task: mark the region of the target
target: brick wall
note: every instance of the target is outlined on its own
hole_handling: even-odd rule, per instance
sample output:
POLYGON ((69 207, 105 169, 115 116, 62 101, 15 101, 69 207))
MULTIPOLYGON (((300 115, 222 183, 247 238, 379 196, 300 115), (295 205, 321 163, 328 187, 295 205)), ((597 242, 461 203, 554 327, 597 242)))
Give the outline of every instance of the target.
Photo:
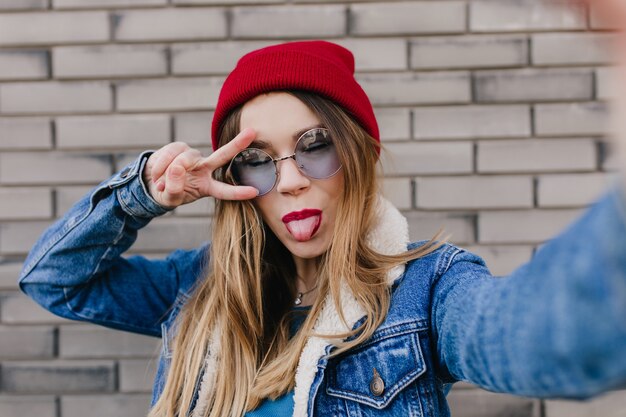
MULTIPOLYGON (((530 257, 535 247, 571 221, 601 192, 616 163, 600 142, 606 130, 607 102, 611 95, 611 68, 606 46, 611 39, 610 24, 598 21, 593 12, 571 4, 558 7, 536 0, 423 0, 419 1, 249 0, 0 0, 0 417, 142 416, 146 413, 159 340, 62 320, 44 311, 17 291, 16 281, 21 261, 39 234, 93 186, 133 159, 141 151, 180 139, 208 153, 211 114, 223 79, 244 52, 278 41, 320 37, 343 44, 355 52, 359 79, 375 105, 386 151, 383 157, 385 193, 409 217, 412 239, 429 238, 441 225, 453 235, 452 241, 482 255, 496 274, 505 274, 530 257)), ((589 403, 532 400, 492 394, 461 383, 449 396, 455 417, 507 417, 624 416, 626 393, 620 391, 589 403)), ((154 221, 141 234, 132 251, 158 257, 177 247, 192 247, 207 239, 213 203, 207 198, 154 221)))

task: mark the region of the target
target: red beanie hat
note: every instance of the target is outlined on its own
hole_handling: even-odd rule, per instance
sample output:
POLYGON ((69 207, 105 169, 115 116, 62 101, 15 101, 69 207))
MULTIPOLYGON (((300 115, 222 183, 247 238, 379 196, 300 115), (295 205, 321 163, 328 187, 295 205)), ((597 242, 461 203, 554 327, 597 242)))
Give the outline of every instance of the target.
POLYGON ((212 123, 212 142, 214 151, 218 148, 218 136, 219 128, 230 111, 260 94, 272 91, 289 89, 310 91, 330 99, 338 104, 354 117, 371 136, 380 142, 378 126, 369 99, 354 77, 354 58, 351 52, 342 46, 324 41, 299 41, 270 46, 253 51, 243 56, 224 82, 219 96, 212 123))

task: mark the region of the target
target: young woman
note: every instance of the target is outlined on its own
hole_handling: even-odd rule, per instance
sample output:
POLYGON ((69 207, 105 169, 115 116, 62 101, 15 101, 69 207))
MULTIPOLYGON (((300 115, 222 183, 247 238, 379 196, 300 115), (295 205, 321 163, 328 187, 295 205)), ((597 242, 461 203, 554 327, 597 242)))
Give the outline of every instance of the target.
POLYGON ((505 279, 493 278, 481 258, 437 239, 409 244, 406 221, 394 207, 377 195, 376 165, 380 148, 378 130, 370 102, 353 77, 354 61, 350 51, 322 40, 274 45, 245 55, 223 85, 213 121, 213 155, 206 157, 182 143, 172 143, 154 152, 148 152, 85 197, 44 234, 28 256, 20 281, 21 289, 51 311, 61 316, 164 338, 150 416, 429 416, 448 416, 445 396, 454 381, 466 380, 490 390, 539 397, 586 397, 626 384, 626 225, 624 191, 616 185, 562 236, 546 244, 530 262, 505 279), (149 221, 175 207, 210 195, 217 199, 211 244, 194 250, 179 250, 162 260, 121 256, 149 221))

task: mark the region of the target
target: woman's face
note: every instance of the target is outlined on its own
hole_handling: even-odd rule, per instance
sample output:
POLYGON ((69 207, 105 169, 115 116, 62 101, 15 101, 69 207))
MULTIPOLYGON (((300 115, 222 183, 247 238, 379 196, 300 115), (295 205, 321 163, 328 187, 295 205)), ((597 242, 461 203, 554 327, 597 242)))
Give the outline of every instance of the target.
MULTIPOLYGON (((278 162, 278 180, 273 190, 253 200, 260 211, 264 221, 278 238, 295 257, 305 259, 313 259, 324 253, 330 246, 338 204, 344 188, 343 169, 327 179, 313 179, 306 176, 298 169, 295 160, 291 158, 278 162)), ((255 97, 244 105, 241 112, 240 129, 253 128, 256 133, 255 142, 262 142, 264 150, 274 158, 292 155, 300 132, 321 126, 320 120, 306 105, 292 95, 282 92, 274 92, 255 97)), ((256 147, 254 142, 250 147, 256 147)))

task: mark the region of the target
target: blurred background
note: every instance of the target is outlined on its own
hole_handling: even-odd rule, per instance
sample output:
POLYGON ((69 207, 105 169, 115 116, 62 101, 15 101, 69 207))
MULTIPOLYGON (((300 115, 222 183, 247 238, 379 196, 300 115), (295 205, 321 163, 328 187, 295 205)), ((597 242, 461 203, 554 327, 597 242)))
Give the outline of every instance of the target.
MULTIPOLYGON (((383 137, 384 194, 409 218, 412 239, 428 239, 441 226, 452 235, 452 242, 484 256, 494 274, 505 275, 530 258, 535 248, 563 228, 601 194, 617 165, 603 141, 611 95, 610 22, 599 21, 593 11, 569 2, 526 0, 421 0, 417 1, 249 0, 0 0, 0 417, 137 417, 146 415, 160 340, 66 321, 45 312, 16 289, 22 260, 40 233, 91 188, 131 162, 144 149, 156 149, 172 141, 183 141, 209 154, 211 116, 222 81, 242 54, 263 46, 288 40, 318 38, 339 43, 354 51, 358 79, 375 106, 383 137)), ((626 417, 626 392, 615 392, 590 402, 542 401, 489 393, 461 383, 449 395, 453 417, 626 417)), ((177 247, 191 248, 209 238, 212 201, 205 199, 157 219, 142 231, 131 252, 159 258, 177 247)))

